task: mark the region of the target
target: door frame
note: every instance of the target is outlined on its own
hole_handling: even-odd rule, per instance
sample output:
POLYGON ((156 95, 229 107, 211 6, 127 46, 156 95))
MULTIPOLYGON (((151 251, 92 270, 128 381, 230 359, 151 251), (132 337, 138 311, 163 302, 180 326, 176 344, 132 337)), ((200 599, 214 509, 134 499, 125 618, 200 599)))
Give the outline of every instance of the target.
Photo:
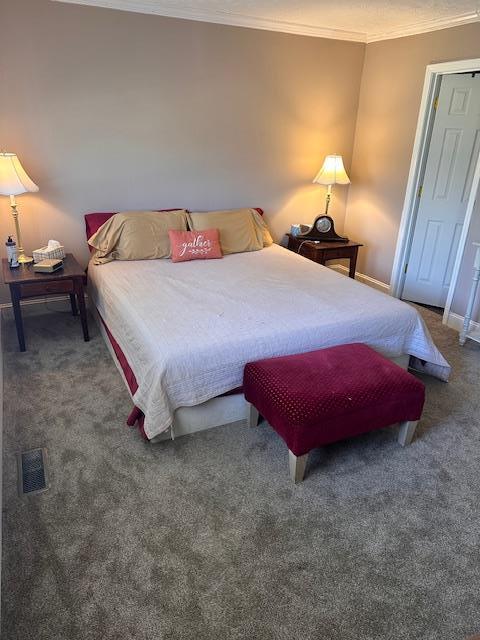
MULTIPOLYGON (((423 180, 435 114, 434 101, 438 94, 442 75, 476 71, 480 71, 480 58, 448 62, 427 65, 410 166, 391 276, 390 293, 393 297, 401 298, 405 281, 405 270, 409 257, 412 243, 419 203, 418 193, 423 180)), ((480 155, 478 157, 466 210, 464 222, 454 265, 443 317, 443 323, 447 324, 459 274, 480 181, 480 155)))

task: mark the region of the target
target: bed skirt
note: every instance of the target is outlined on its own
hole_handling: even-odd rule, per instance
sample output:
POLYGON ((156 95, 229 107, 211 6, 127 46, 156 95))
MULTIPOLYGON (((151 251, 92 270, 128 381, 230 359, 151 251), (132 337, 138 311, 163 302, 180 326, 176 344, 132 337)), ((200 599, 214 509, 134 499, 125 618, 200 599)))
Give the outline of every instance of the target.
MULTIPOLYGON (((133 397, 138 388, 138 384, 135 376, 122 350, 113 336, 97 309, 96 312, 103 326, 104 330, 114 352, 118 362, 123 372, 125 380, 133 397)), ((143 438, 148 440, 144 430, 144 413, 136 406, 134 406, 128 417, 126 422, 129 427, 137 426, 143 438)))

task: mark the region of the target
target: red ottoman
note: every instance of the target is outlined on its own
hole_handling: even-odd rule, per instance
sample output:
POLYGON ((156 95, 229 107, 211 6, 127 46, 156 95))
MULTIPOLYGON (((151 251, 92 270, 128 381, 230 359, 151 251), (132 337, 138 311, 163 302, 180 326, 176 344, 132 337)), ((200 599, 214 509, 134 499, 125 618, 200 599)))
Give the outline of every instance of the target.
POLYGON ((245 366, 243 385, 246 400, 251 404, 249 422, 250 426, 257 426, 259 413, 264 417, 288 445, 291 477, 296 482, 303 480, 308 453, 311 449, 397 423, 401 423, 399 442, 404 446, 411 442, 424 405, 425 391, 423 383, 403 369, 363 344, 347 344, 302 354, 275 358, 249 363, 245 366))

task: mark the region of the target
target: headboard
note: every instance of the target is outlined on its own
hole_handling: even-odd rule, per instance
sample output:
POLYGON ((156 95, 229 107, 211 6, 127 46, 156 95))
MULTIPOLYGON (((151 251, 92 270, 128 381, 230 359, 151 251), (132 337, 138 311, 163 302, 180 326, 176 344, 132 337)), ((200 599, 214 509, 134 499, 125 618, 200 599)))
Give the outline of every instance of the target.
MULTIPOLYGON (((87 241, 107 220, 118 212, 92 212, 84 215, 85 220, 86 234, 87 241)), ((166 209, 156 210, 160 213, 178 210, 178 208, 171 208, 170 209, 166 209)), ((255 209, 259 214, 263 216, 264 211, 260 208, 255 207, 255 209)))

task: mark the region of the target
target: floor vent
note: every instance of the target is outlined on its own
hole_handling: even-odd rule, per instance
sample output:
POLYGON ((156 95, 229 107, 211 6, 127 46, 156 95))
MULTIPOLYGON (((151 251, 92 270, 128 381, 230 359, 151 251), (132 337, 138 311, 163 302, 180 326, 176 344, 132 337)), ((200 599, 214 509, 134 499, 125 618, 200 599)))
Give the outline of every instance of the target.
POLYGON ((19 490, 20 494, 33 494, 45 491, 48 487, 46 469, 46 449, 39 448, 26 451, 18 455, 18 470, 19 490))

